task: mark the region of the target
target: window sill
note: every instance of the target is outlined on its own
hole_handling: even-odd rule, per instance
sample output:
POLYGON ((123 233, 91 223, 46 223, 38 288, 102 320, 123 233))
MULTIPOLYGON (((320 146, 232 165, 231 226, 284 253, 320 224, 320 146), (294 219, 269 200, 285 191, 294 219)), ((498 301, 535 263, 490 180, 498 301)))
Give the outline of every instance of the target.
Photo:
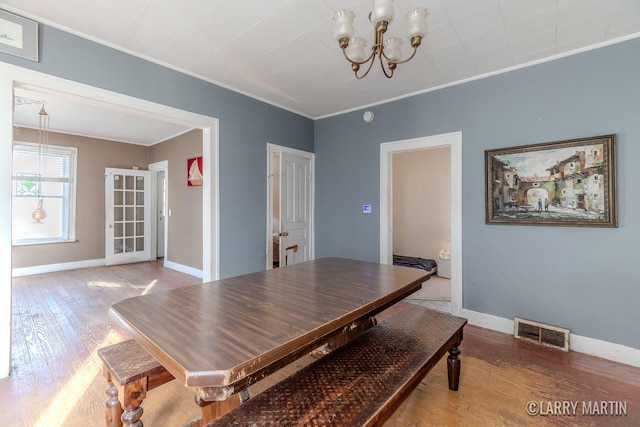
POLYGON ((27 241, 25 240, 21 241, 19 240, 12 242, 13 247, 25 246, 42 245, 54 244, 67 243, 75 243, 78 241, 74 239, 67 240, 65 239, 40 239, 38 240, 31 240, 27 241))

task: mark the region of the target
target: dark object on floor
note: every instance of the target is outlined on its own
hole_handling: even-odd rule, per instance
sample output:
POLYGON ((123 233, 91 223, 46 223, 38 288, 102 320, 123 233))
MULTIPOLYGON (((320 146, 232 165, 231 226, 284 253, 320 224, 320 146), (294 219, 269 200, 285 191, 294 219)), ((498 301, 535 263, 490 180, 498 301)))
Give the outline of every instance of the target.
POLYGON ((431 274, 435 274, 437 269, 437 264, 435 260, 415 257, 403 256, 393 254, 393 264, 395 265, 415 268, 419 268, 427 271, 431 273, 431 274))

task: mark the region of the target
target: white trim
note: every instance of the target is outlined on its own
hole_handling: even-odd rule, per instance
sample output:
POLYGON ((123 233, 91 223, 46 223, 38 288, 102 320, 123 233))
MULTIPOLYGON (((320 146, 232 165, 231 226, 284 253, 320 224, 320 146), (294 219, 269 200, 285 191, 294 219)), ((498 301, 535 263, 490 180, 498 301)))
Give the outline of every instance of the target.
POLYGON ((513 337, 514 321, 512 320, 492 315, 478 312, 466 309, 462 309, 460 315, 468 319, 469 324, 512 335, 513 337))
POLYGON ((203 278, 205 282, 220 279, 220 223, 219 200, 219 124, 217 119, 212 119, 207 127, 202 128, 203 138, 203 249, 203 278))
MULTIPOLYGON (((53 238, 36 238, 16 239, 12 236, 13 246, 22 246, 53 243, 66 243, 76 241, 76 229, 77 223, 76 219, 77 187, 78 182, 77 177, 78 149, 77 147, 48 144, 47 153, 68 157, 69 161, 69 173, 67 177, 55 177, 43 178, 42 181, 47 182, 59 182, 68 184, 68 192, 67 196, 62 198, 64 201, 61 209, 64 213, 65 203, 67 212, 66 219, 62 214, 61 223, 61 232, 64 236, 53 238), (64 232, 66 228, 66 237, 64 232)), ((17 146, 19 151, 23 151, 37 157, 40 149, 39 144, 14 139, 12 147, 12 159, 15 153, 17 146)), ((20 178, 22 177, 12 176, 12 181, 20 178)), ((38 180, 38 177, 30 177, 30 179, 38 180)), ((12 175, 18 172, 13 171, 12 175)))
POLYGON ((13 80, 0 75, 0 191, 0 283, 3 283, 0 287, 0 379, 9 376, 11 367, 11 327, 12 315, 11 306, 12 302, 11 275, 12 256, 11 205, 11 177, 12 163, 13 117, 13 80))
MULTIPOLYGON (((104 102, 124 106, 138 110, 141 115, 189 127, 203 129, 203 167, 204 171, 203 194, 203 276, 206 281, 219 279, 219 237, 219 124, 218 119, 106 90, 0 62, 0 117, 12 120, 0 120, 0 149, 8 150, 13 137, 13 82, 26 83, 104 102)), ((10 282, 11 270, 11 203, 5 201, 5 191, 10 191, 10 166, 2 169, 1 178, 6 174, 8 179, 7 183, 0 182, 0 251, 0 273, 6 282, 10 282)), ((8 375, 10 367, 11 297, 9 286, 3 286, 0 296, 2 303, 0 313, 7 313, 7 322, 0 318, 0 378, 8 375)), ((11 159, 10 150, 6 156, 1 155, 0 159, 11 159)))
MULTIPOLYGON (((577 352, 599 357, 619 363, 640 367, 640 350, 630 347, 593 338, 578 335, 571 333, 569 341, 569 349, 577 352)), ((469 324, 504 333, 513 336, 514 326, 514 320, 504 318, 484 313, 463 309, 460 315, 468 319, 469 324)))
POLYGON ((203 270, 198 269, 170 261, 165 261, 163 266, 167 268, 175 270, 179 272, 193 276, 202 279, 203 277, 203 270))
MULTIPOLYGON (((151 222, 152 226, 151 239, 151 260, 157 259, 157 222, 158 218, 157 205, 157 172, 164 172, 166 182, 168 179, 168 160, 162 160, 164 161, 155 162, 148 165, 148 170, 152 172, 151 177, 152 190, 151 199, 151 205, 153 208, 151 214, 151 222)), ((164 234, 165 238, 164 243, 164 250, 165 258, 166 260, 167 248, 167 232, 168 222, 165 218, 164 225, 164 234)))
POLYGON ((12 277, 20 277, 38 274, 49 273, 69 270, 103 266, 105 265, 105 258, 97 259, 77 261, 62 263, 42 265, 26 267, 14 268, 12 271, 12 277))
MULTIPOLYGON (((5 77, 18 82, 27 83, 113 104, 120 105, 139 110, 138 113, 142 116, 190 127, 203 129, 203 173, 204 177, 203 188, 203 270, 206 281, 219 279, 219 137, 219 124, 218 119, 160 104, 94 87, 0 62, 0 78, 5 77)), ((13 106, 13 97, 11 97, 11 109, 13 106)))
POLYGON ((453 132, 445 134, 384 143, 380 144, 380 262, 387 265, 392 263, 393 247, 393 219, 392 212, 393 208, 392 191, 392 154, 395 153, 450 146, 451 178, 451 251, 453 255, 451 259, 451 312, 456 315, 460 313, 462 306, 462 171, 462 132, 453 132))
POLYGON ((579 335, 571 334, 570 339, 570 349, 574 351, 594 356, 637 367, 640 367, 640 349, 636 349, 631 347, 579 335))
POLYGON ((271 143, 267 143, 267 208, 266 249, 266 269, 272 269, 273 265, 270 262, 273 254, 272 229, 273 203, 273 196, 271 182, 273 172, 271 169, 271 160, 275 152, 285 152, 302 157, 310 159, 311 177, 310 211, 309 218, 310 235, 309 238, 309 260, 315 259, 315 226, 314 222, 315 202, 315 154, 301 150, 275 144, 271 143))

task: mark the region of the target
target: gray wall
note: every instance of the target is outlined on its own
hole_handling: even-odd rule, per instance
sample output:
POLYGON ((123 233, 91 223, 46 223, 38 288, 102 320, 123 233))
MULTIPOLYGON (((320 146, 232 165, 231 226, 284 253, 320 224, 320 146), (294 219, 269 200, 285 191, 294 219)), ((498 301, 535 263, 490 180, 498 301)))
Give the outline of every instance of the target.
POLYGON ((59 77, 219 119, 220 163, 220 275, 226 277, 265 269, 266 207, 267 142, 312 152, 314 121, 220 87, 44 25, 40 25, 40 63, 0 53, 0 60, 59 77))
POLYGON ((315 137, 317 174, 316 189, 316 253, 318 257, 334 255, 377 261, 379 254, 379 143, 457 131, 463 131, 463 308, 511 319, 519 316, 570 328, 576 334, 639 348, 640 300, 640 264, 636 259, 640 250, 640 194, 635 187, 638 181, 636 160, 640 159, 640 38, 626 42, 520 70, 440 90, 372 108, 376 118, 369 124, 363 122, 361 111, 316 121, 315 137), (484 150, 496 148, 599 135, 611 133, 618 134, 618 187, 619 229, 485 225, 484 150), (361 215, 361 204, 373 203, 373 215, 361 215))

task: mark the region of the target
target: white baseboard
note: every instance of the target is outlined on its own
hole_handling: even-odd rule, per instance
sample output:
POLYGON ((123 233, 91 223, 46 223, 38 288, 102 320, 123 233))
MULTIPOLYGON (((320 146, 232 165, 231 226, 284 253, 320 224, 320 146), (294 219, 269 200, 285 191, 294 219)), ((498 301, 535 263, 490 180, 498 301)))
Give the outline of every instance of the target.
MULTIPOLYGON (((622 345, 579 335, 570 334, 570 350, 633 366, 640 367, 640 350, 622 345)), ((470 324, 513 335, 514 321, 509 319, 465 309, 462 309, 461 316, 467 318, 470 324)))
MULTIPOLYGON (((21 277, 31 275, 47 273, 84 268, 103 266, 105 266, 105 258, 99 259, 78 261, 63 263, 43 265, 28 267, 16 268, 12 269, 12 277, 21 277)), ((191 267, 165 260, 163 266, 177 271, 203 279, 203 270, 196 269, 191 267)))
POLYGON ((201 279, 203 278, 203 270, 191 267, 176 263, 171 261, 166 260, 163 262, 163 266, 177 271, 197 277, 201 279))
POLYGON ((105 259, 95 259, 91 260, 86 260, 63 263, 43 265, 29 267, 15 268, 12 269, 12 277, 17 277, 61 271, 83 268, 96 267, 105 265, 105 259))

